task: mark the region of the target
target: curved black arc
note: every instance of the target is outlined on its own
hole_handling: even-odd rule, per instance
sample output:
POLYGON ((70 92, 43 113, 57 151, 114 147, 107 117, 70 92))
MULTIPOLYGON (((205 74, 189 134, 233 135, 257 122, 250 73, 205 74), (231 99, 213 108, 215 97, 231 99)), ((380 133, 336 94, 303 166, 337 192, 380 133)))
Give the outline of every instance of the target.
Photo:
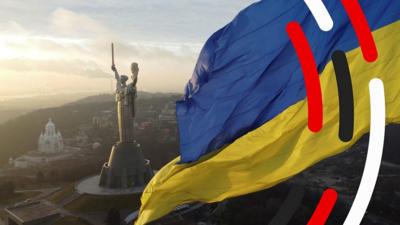
POLYGON ((353 136, 354 128, 354 100, 352 84, 351 76, 346 55, 345 52, 339 50, 332 53, 332 59, 335 72, 338 90, 339 100, 339 136, 340 140, 344 142, 348 142, 352 140, 353 136))
POLYGON ((299 186, 293 186, 290 190, 287 196, 287 197, 282 204, 280 208, 268 225, 285 225, 289 224, 290 221, 298 209, 300 207, 303 200, 305 194, 305 190, 303 187, 299 186))

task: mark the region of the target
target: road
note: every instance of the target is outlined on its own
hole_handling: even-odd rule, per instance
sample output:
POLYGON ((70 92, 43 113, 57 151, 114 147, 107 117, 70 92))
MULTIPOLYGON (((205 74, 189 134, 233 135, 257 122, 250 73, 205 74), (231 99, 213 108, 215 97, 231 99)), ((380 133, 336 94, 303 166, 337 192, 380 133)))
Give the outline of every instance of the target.
POLYGON ((30 201, 39 201, 44 199, 51 195, 62 188, 58 187, 55 187, 57 188, 52 188, 34 189, 20 190, 16 190, 15 193, 19 193, 36 192, 40 192, 40 194, 30 199, 30 201))

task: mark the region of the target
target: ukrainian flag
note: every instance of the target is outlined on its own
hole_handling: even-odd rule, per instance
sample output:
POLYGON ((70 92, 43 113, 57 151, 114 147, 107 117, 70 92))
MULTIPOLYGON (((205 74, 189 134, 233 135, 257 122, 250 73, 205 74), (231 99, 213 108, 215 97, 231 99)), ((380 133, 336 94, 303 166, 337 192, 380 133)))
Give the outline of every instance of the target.
POLYGON ((180 134, 180 157, 171 162, 159 171, 148 185, 142 196, 142 207, 136 225, 142 225, 166 215, 179 205, 197 201, 210 203, 269 188, 292 177, 325 158, 339 154, 356 142, 360 137, 369 131, 370 115, 368 82, 374 78, 379 78, 385 83, 387 123, 400 122, 400 20, 400 0, 358 0, 365 15, 377 47, 379 58, 375 63, 369 63, 364 60, 356 34, 341 1, 337 0, 323 1, 334 22, 333 28, 328 32, 321 31, 305 2, 301 0, 262 0, 241 11, 233 21, 213 35, 204 46, 191 79, 187 85, 184 100, 177 102, 177 116, 180 134), (307 129, 308 112, 305 83, 298 58, 286 31, 287 24, 293 21, 300 23, 309 42, 315 59, 320 77, 323 105, 323 129, 316 134, 307 129), (335 74, 330 55, 337 50, 345 51, 349 62, 354 95, 354 133, 352 141, 344 142, 338 138, 339 122, 339 101, 335 74))

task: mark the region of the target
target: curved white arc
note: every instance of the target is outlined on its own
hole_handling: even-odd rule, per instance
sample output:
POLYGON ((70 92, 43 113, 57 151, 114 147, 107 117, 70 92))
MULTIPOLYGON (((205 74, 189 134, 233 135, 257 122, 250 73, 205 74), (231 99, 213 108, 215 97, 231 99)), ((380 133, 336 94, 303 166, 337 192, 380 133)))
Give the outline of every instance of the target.
POLYGON ((371 199, 376 183, 378 176, 383 153, 383 149, 385 134, 385 104, 384 85, 380 79, 374 79, 370 81, 369 87, 370 91, 371 123, 369 144, 366 162, 360 185, 356 196, 350 211, 343 225, 360 225, 371 199))
POLYGON ((307 6, 310 10, 314 17, 319 27, 322 31, 330 31, 333 27, 334 23, 327 9, 322 1, 323 0, 304 0, 307 6))

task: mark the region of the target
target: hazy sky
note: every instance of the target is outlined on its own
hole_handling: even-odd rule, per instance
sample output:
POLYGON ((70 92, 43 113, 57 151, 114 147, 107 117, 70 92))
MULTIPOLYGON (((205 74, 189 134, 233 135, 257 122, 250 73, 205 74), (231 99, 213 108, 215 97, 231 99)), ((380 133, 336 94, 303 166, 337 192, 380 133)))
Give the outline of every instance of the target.
POLYGON ((191 74, 200 49, 207 38, 215 31, 227 23, 242 9, 256 0, 96 0, 89 1, 78 0, 2 0, 0 4, 0 97, 59 93, 65 93, 86 91, 93 92, 110 92, 113 75, 110 70, 110 42, 114 40, 116 47, 116 63, 121 73, 129 73, 130 61, 139 61, 140 68, 139 89, 146 91, 171 91, 180 92, 191 74))

